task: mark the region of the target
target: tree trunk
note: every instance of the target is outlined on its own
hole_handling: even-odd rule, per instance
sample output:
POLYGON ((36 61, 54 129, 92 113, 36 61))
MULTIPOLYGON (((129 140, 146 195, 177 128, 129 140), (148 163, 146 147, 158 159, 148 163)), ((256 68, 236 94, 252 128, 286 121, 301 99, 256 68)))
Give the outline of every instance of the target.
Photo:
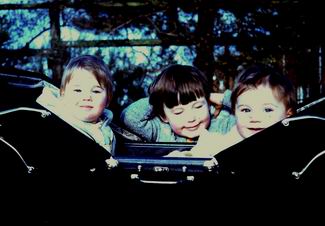
POLYGON ((65 59, 64 54, 65 50, 62 47, 62 45, 60 35, 60 6, 55 4, 53 4, 53 5, 50 9, 49 7, 50 27, 51 40, 50 42, 52 50, 52 54, 50 56, 49 54, 48 63, 49 67, 52 71, 52 75, 53 81, 56 85, 59 85, 62 77, 64 60, 65 59))
POLYGON ((201 69, 208 77, 211 82, 215 69, 215 62, 213 53, 214 45, 214 38, 213 31, 215 16, 215 9, 213 6, 213 1, 203 0, 199 7, 198 14, 198 19, 197 30, 196 35, 197 33, 196 41, 197 55, 194 62, 194 65, 201 69))

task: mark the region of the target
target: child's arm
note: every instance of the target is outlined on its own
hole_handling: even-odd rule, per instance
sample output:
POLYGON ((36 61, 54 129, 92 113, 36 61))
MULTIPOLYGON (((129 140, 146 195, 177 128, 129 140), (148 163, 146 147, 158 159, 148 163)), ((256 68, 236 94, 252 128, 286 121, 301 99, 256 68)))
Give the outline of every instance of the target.
POLYGON ((222 134, 214 132, 209 132, 206 130, 201 134, 197 143, 190 151, 184 151, 182 152, 178 151, 174 151, 168 154, 166 157, 197 157, 206 158, 213 157, 222 151, 228 148, 233 145, 234 145, 243 140, 243 139, 239 134, 237 129, 235 125, 227 134, 222 134))
POLYGON ((217 94, 215 93, 211 94, 210 100, 211 102, 211 98, 215 104, 217 100, 221 106, 219 110, 216 115, 214 114, 215 117, 212 117, 211 123, 209 129, 210 132, 217 132, 223 134, 225 134, 229 132, 231 128, 235 125, 236 121, 235 117, 232 113, 231 108, 231 93, 233 93, 229 90, 227 90, 222 94, 217 94))
POLYGON ((205 132, 201 134, 197 143, 191 150, 190 153, 191 153, 193 157, 212 157, 214 156, 223 150, 233 145, 235 142, 231 137, 230 133, 224 135, 219 133, 213 132, 209 132, 206 130, 205 132))
POLYGON ((211 93, 210 96, 209 100, 213 103, 219 105, 221 105, 224 97, 224 93, 211 93))
POLYGON ((157 141, 158 133, 160 128, 160 124, 162 123, 158 117, 150 118, 151 110, 151 106, 149 103, 149 98, 143 98, 137 101, 136 101, 123 110, 120 117, 121 121, 126 127, 127 129, 148 141, 157 141))
POLYGON ((223 135, 222 135, 218 133, 213 133, 209 132, 205 129, 201 134, 196 145, 189 151, 174 151, 165 156, 166 157, 194 157, 207 158, 212 157, 224 149, 219 145, 221 144, 223 135))
POLYGON ((211 93, 209 98, 210 102, 214 105, 226 107, 230 112, 231 106, 231 90, 227 89, 224 93, 211 93))

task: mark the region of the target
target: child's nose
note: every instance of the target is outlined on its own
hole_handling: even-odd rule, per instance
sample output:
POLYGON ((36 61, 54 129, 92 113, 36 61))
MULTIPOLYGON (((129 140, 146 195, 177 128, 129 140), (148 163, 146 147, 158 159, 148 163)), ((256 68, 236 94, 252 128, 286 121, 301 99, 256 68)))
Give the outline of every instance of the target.
POLYGON ((186 118, 188 122, 192 122, 196 120, 196 114, 192 112, 188 112, 186 115, 186 118))
POLYGON ((263 115, 259 113, 254 113, 250 115, 250 121, 253 122, 261 122, 263 119, 263 115))
POLYGON ((86 91, 82 97, 82 100, 87 101, 88 101, 92 100, 92 96, 91 93, 87 92, 86 91))

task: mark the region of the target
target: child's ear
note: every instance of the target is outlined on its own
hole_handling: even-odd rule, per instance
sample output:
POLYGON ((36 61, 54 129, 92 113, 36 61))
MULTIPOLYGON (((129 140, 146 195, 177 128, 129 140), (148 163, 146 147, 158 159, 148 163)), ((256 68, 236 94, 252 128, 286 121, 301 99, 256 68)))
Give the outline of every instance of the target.
POLYGON ((287 117, 289 117, 293 115, 294 113, 293 109, 291 108, 289 108, 286 113, 287 117))
POLYGON ((107 97, 106 103, 105 107, 106 105, 106 108, 108 108, 110 104, 110 101, 107 97))
POLYGON ((161 120, 162 121, 165 123, 169 123, 169 122, 165 116, 159 116, 159 117, 161 120))

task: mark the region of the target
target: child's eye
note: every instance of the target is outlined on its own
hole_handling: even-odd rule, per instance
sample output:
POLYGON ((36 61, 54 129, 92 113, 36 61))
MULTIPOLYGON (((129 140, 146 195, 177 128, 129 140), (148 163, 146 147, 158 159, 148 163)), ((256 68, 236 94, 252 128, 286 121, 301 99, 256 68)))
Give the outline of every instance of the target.
POLYGON ((174 112, 175 115, 179 115, 182 114, 182 111, 178 111, 180 112, 174 112))
POLYGON ((97 88, 95 89, 93 89, 92 92, 96 94, 102 93, 103 91, 103 89, 97 88))
POLYGON ((242 112, 243 112, 247 113, 252 111, 248 108, 243 108, 239 110, 242 112))
POLYGON ((203 107, 203 104, 198 104, 194 105, 194 108, 198 109, 203 107))
POLYGON ((172 114, 179 115, 183 113, 183 111, 181 110, 176 110, 172 112, 174 113, 172 114))
POLYGON ((73 89, 73 91, 79 93, 83 91, 80 89, 73 89))
POLYGON ((275 111, 271 108, 265 108, 264 111, 267 112, 272 112, 275 111))

